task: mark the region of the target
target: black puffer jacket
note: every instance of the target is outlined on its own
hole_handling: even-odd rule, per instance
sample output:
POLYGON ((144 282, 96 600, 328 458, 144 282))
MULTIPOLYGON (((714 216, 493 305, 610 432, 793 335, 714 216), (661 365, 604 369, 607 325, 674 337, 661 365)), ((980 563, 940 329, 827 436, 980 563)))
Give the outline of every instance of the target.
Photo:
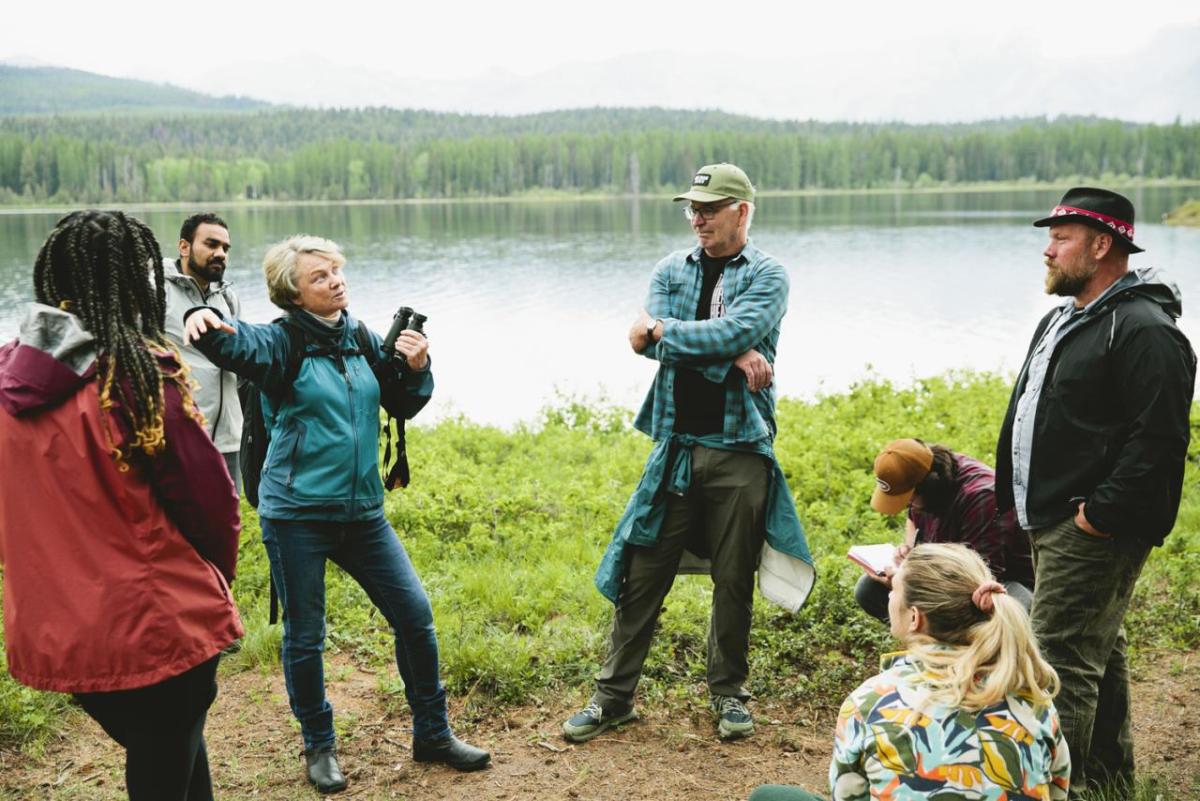
MULTIPOLYGON (((1190 433, 1189 419, 1197 362, 1190 343, 1174 322, 1182 313, 1181 296, 1176 286, 1147 268, 1131 272, 1121 287, 1090 310, 1085 319, 1062 337, 1052 356, 1036 410, 1027 502, 1028 523, 1033 529, 1054 524, 1074 514, 1080 500, 1086 501, 1085 516, 1097 530, 1119 537, 1133 537, 1158 546, 1173 527, 1179 504, 1190 433)), ((1014 415, 1027 378, 1030 359, 1044 331, 1060 312, 1056 307, 1038 325, 1010 400, 997 447, 996 486, 998 507, 1003 511, 1014 506, 1012 443, 1014 415)))

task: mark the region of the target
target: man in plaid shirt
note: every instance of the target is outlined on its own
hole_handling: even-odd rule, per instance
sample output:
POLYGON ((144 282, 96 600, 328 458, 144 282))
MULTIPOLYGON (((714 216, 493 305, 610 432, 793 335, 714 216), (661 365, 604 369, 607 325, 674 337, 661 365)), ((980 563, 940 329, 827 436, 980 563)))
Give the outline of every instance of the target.
POLYGON ((773 363, 788 296, 788 274, 777 261, 753 247, 748 238, 756 192, 745 173, 731 163, 701 167, 689 191, 679 196, 699 246, 670 254, 655 267, 645 308, 628 333, 632 350, 662 365, 634 425, 658 443, 596 575, 597 587, 616 604, 609 656, 601 668, 590 704, 563 725, 568 740, 581 742, 634 718, 633 697, 663 601, 683 560, 694 555, 706 560, 714 585, 706 674, 721 738, 747 737, 755 728, 745 702, 754 578, 765 541, 800 566, 790 572, 801 577, 791 598, 770 597, 793 610, 801 605, 812 583, 811 561, 791 496, 773 454, 772 441, 776 432, 773 363))

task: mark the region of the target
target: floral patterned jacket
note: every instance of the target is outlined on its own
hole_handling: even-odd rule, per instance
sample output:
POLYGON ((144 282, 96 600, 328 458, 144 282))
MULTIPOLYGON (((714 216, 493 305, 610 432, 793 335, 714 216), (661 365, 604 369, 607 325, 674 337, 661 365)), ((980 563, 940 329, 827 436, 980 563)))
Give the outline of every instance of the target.
POLYGON ((1067 799, 1071 758, 1053 704, 1039 705, 1026 698, 1010 695, 999 703, 978 712, 968 712, 925 701, 921 669, 903 652, 883 656, 881 673, 869 679, 847 697, 839 712, 829 781, 834 801, 1034 801, 1056 801, 1067 799))

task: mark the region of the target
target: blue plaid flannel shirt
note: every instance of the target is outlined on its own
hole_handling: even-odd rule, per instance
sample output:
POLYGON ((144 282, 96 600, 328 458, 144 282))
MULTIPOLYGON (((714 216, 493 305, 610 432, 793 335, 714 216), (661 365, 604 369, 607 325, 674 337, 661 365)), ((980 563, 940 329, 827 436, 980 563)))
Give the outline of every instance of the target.
MULTIPOLYGON (((682 437, 672 441, 675 412, 673 388, 677 369, 695 369, 711 381, 724 382, 738 356, 754 347, 773 364, 782 320, 787 306, 789 279, 780 263, 749 244, 725 266, 723 285, 725 317, 699 321, 694 319, 701 289, 700 247, 671 254, 655 266, 646 308, 650 316, 664 321, 663 338, 643 353, 662 365, 634 425, 659 443, 649 457, 638 486, 618 523, 595 576, 596 586, 605 597, 617 604, 625 578, 626 546, 656 543, 663 518, 667 476, 674 487, 684 486, 690 460, 682 464, 671 457, 671 442, 688 449, 696 438, 682 437)), ((772 442, 776 432, 774 386, 750 394, 741 372, 727 384, 723 434, 701 437, 696 444, 718 447, 703 440, 720 438, 725 447, 762 453, 771 458, 773 472, 768 493, 765 530, 767 544, 759 568, 759 588, 768 599, 792 611, 798 610, 810 593, 816 576, 806 538, 784 475, 774 456, 772 442)), ((706 563, 680 564, 680 572, 710 571, 706 563)))
MULTIPOLYGON (((736 358, 753 347, 773 365, 780 332, 780 322, 787 309, 789 281, 785 268, 773 258, 749 244, 725 266, 723 284, 725 317, 705 320, 694 320, 702 284, 701 248, 676 251, 659 262, 654 269, 645 308, 650 316, 664 321, 662 339, 642 354, 661 363, 653 384, 635 420, 635 427, 658 442, 672 433, 675 419, 674 378, 678 368, 695 369, 712 382, 724 382, 736 358)), ((726 443, 749 443, 774 438, 776 432, 774 384, 752 394, 739 372, 740 379, 727 384, 723 437, 726 443)))

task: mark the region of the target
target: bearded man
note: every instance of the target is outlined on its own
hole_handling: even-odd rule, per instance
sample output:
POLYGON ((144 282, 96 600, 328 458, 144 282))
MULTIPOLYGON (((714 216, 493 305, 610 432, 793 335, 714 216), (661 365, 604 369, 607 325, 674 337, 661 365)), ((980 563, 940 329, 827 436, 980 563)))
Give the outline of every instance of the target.
POLYGON ((1068 191, 1050 215, 1033 223, 1050 231, 1045 255, 1047 293, 1069 298, 1040 320, 1012 394, 997 447, 996 492, 999 511, 1015 508, 1019 524, 1031 534, 1036 584, 1031 619, 1045 657, 1057 671, 1063 687, 1055 701, 1072 757, 1070 799, 1082 798, 1090 785, 1126 787, 1133 782, 1134 761, 1130 725, 1124 618, 1138 576, 1152 547, 1161 545, 1176 521, 1189 442, 1189 419, 1196 369, 1196 354, 1175 322, 1182 312, 1180 290, 1152 268, 1128 269, 1129 255, 1144 251, 1134 244, 1134 207, 1127 198, 1107 190, 1079 186, 1068 191))
POLYGON ((192 394, 206 421, 207 431, 224 458, 228 470, 239 493, 242 489, 241 473, 238 464, 243 417, 237 389, 237 377, 231 372, 218 368, 192 344, 185 344, 183 336, 183 317, 188 310, 200 306, 215 306, 230 320, 240 317, 240 304, 230 285, 223 280, 231 244, 227 223, 214 213, 199 213, 188 218, 182 223, 178 245, 179 258, 173 261, 164 258, 164 269, 166 300, 165 333, 180 351, 182 357, 198 387, 192 394))

